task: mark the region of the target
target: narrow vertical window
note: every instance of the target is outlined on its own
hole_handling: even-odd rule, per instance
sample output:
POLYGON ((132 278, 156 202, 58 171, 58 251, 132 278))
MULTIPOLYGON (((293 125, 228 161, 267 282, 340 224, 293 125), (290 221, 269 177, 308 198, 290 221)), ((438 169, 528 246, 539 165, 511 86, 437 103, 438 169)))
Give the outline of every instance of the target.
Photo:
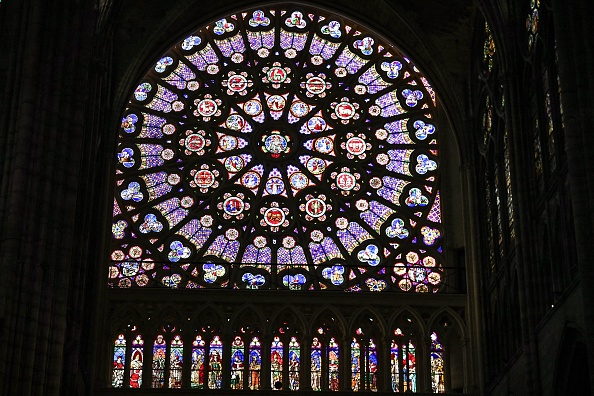
POLYGON ((438 338, 437 334, 434 331, 431 335, 431 368, 432 390, 435 393, 445 393, 444 372, 444 350, 442 345, 438 338))
POLYGON ((318 338, 314 337, 312 341, 311 352, 311 384, 312 390, 317 391, 321 391, 321 383, 322 361, 322 345, 318 338))
POLYGON ((169 365, 170 369, 169 374, 169 388, 181 388, 182 384, 183 351, 183 342, 180 335, 176 335, 171 342, 170 354, 170 361, 169 365))
POLYGON ((377 369, 378 365, 377 354, 376 346, 373 339, 370 339, 368 345, 366 349, 366 365, 367 385, 367 389, 373 391, 377 391, 377 369))
POLYGON ((114 342, 113 355, 112 387, 117 388, 122 388, 124 381, 124 374, 126 354, 126 340, 124 334, 119 334, 114 342))
POLYGON ((300 345, 296 337, 291 337, 289 345, 289 390, 294 391, 299 390, 300 370, 301 354, 300 345))
POLYGON ((391 346, 390 356, 391 372, 391 381, 392 389, 395 393, 400 391, 400 367, 399 363, 400 361, 399 350, 399 346, 398 341, 392 339, 391 346))
POLYGON ((361 369, 360 365, 361 355, 361 350, 359 342, 353 337, 351 344, 351 389, 354 391, 359 391, 360 385, 360 379, 361 369))
POLYGON ((404 385, 405 391, 409 391, 416 392, 416 355, 415 346, 409 341, 403 346, 404 380, 404 385))
POLYGON ((339 373, 340 353, 339 346, 334 337, 329 339, 328 348, 328 366, 329 386, 331 391, 339 391, 339 373))
POLYGON ((209 389, 222 389, 222 361, 223 345, 221 341, 219 336, 214 336, 210 344, 209 355, 209 376, 208 385, 209 389))
POLYGON ((261 344, 258 337, 253 337, 250 343, 249 360, 249 389, 254 390, 260 389, 261 367, 262 360, 261 349, 261 344))
POLYGON ((144 341, 141 335, 137 334, 135 338, 132 342, 131 360, 130 367, 130 379, 129 383, 131 388, 140 388, 142 384, 142 377, 144 357, 143 346, 144 348, 144 341))
POLYGON ((241 337, 236 336, 231 346, 231 388, 236 390, 243 389, 243 384, 244 358, 244 349, 245 345, 241 337))
POLYGON ((417 385, 416 378, 416 352, 415 347, 410 338, 406 337, 399 327, 394 332, 394 337, 391 344, 391 363, 392 389, 396 392, 405 392, 409 391, 416 392, 417 385))
POLYGON ((282 374, 283 370, 283 358, 284 354, 283 345, 282 341, 280 341, 280 337, 275 336, 272 342, 271 347, 271 353, 270 357, 271 367, 270 365, 271 373, 271 387, 276 390, 279 383, 282 388, 283 376, 282 374))
POLYGON ((205 365, 205 342, 199 334, 193 342, 192 349, 192 355, 191 378, 191 387, 193 388, 204 389, 205 365))
POLYGON ((152 388, 164 388, 165 380, 164 376, 165 372, 166 356, 167 345, 162 334, 158 334, 156 338, 153 345, 153 351, 152 374, 152 388))

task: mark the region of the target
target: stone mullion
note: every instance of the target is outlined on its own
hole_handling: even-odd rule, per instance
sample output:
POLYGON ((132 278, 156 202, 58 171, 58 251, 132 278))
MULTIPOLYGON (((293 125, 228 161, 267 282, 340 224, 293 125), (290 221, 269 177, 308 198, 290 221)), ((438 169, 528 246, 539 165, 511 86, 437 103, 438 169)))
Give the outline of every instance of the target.
MULTIPOLYGON (((589 153, 594 145, 594 137, 590 132, 591 127, 588 123, 592 116, 592 93, 588 90, 594 77, 592 71, 587 67, 593 58, 589 47, 592 43, 592 24, 582 12, 588 12, 584 2, 568 3, 556 0, 552 2, 556 40, 558 44, 560 86, 564 112, 565 136, 567 152, 568 178, 574 212, 573 218, 575 229, 577 260, 581 279, 586 280, 594 278, 594 258, 591 253, 591 242, 594 236, 593 230, 592 207, 594 203, 593 163, 589 159, 589 153)), ((581 289, 584 309, 584 329, 590 367, 594 367, 594 312, 590 309, 594 304, 594 289, 583 282, 581 289)), ((590 389, 594 392, 594 375, 590 369, 590 389)))
MULTIPOLYGON (((515 264, 518 270, 518 299, 520 314, 521 340, 526 358, 527 389, 530 394, 540 394, 540 379, 538 365, 538 352, 537 339, 535 331, 535 304, 534 285, 535 281, 532 269, 528 264, 533 262, 534 255, 530 248, 532 236, 530 215, 533 209, 526 203, 530 202, 529 180, 524 162, 525 158, 522 154, 525 150, 522 140, 523 131, 521 119, 524 114, 519 114, 514 110, 522 109, 520 92, 517 88, 519 81, 514 80, 510 77, 506 82, 507 93, 506 97, 507 109, 514 109, 506 111, 506 123, 509 123, 508 130, 512 132, 508 142, 510 153, 510 169, 512 181, 511 187, 514 200, 514 213, 516 217, 515 226, 517 230, 515 240, 515 264)), ((507 260, 507 279, 510 284, 513 261, 507 260)), ((519 67, 515 64, 507 67, 519 67)))

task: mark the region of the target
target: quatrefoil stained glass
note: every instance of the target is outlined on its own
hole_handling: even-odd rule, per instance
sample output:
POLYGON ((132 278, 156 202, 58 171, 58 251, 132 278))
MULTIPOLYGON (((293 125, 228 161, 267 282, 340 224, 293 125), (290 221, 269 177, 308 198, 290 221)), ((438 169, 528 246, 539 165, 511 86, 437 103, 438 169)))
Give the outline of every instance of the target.
POLYGON ((162 55, 140 81, 125 109, 118 138, 111 262, 109 268, 110 287, 233 288, 261 289, 436 292, 443 284, 442 230, 438 176, 438 131, 435 115, 436 96, 432 88, 410 59, 387 41, 353 21, 315 9, 272 6, 229 15, 199 29, 162 55))

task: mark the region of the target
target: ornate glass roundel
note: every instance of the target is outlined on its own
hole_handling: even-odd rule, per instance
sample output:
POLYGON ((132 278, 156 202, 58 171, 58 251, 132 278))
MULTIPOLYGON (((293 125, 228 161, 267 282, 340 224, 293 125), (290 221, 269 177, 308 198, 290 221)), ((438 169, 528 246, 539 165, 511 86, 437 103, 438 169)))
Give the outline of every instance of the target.
POLYGON ((440 204, 434 91, 412 62, 395 47, 355 22, 314 9, 271 6, 234 14, 211 23, 182 40, 154 63, 132 94, 122 118, 118 141, 109 285, 113 287, 230 288, 260 289, 436 292, 444 283, 440 204))

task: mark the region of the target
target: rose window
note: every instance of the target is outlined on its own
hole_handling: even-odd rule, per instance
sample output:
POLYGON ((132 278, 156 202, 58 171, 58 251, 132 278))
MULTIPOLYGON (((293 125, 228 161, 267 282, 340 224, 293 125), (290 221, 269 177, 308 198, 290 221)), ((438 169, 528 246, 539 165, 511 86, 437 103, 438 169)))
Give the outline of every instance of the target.
POLYGON ((279 5, 254 9, 217 20, 182 39, 158 59, 135 88, 124 111, 118 137, 109 283, 111 287, 230 288, 258 289, 437 292, 445 282, 439 186, 438 127, 435 92, 413 62, 390 43, 355 22, 315 9, 292 8, 279 5))

